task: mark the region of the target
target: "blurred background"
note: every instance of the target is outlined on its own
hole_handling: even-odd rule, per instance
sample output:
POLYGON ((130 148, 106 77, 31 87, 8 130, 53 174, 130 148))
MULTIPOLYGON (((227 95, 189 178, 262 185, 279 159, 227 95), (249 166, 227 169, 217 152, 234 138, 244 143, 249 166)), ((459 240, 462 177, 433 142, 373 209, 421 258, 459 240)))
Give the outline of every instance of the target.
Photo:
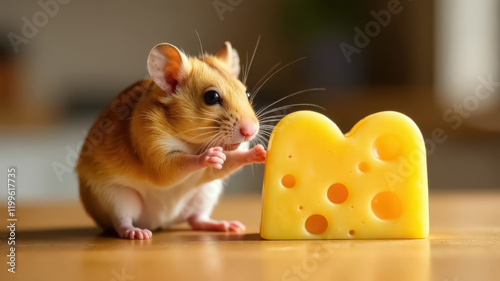
MULTIPOLYGON (((188 54, 200 54, 196 29, 206 52, 214 52, 228 39, 238 51, 243 61, 247 52, 252 53, 259 35, 261 39, 248 80, 249 89, 255 89, 263 76, 277 63, 285 64, 301 57, 307 58, 289 66, 272 77, 262 88, 256 99, 258 109, 296 91, 318 87, 327 88, 325 92, 310 92, 296 96, 278 104, 311 103, 325 106, 325 113, 345 132, 366 115, 383 110, 396 110, 410 116, 422 130, 427 146, 430 190, 447 190, 500 188, 500 71, 500 3, 495 0, 419 0, 299 1, 229 0, 187 1, 50 0, 28 1, 2 0, 0 12, 0 179, 5 183, 7 167, 17 166, 19 179, 18 200, 31 201, 77 200, 78 188, 74 167, 82 141, 100 111, 120 92, 134 82, 147 77, 146 58, 151 48, 159 42, 168 42, 180 47, 188 54)), ((263 169, 261 165, 247 168, 229 180, 227 192, 261 192, 263 169)), ((6 198, 6 192, 0 192, 0 198, 6 198)))

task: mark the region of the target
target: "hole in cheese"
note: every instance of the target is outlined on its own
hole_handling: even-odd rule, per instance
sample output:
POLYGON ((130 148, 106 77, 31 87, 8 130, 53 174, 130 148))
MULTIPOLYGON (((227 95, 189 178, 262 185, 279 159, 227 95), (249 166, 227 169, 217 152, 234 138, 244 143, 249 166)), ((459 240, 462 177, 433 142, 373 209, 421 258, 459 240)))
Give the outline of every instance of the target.
POLYGON ((348 190, 345 185, 344 185, 340 183, 335 183, 328 189, 327 194, 328 198, 332 203, 339 204, 343 203, 347 198, 348 196, 348 190))
POLYGON ((350 237, 351 236, 355 235, 355 230, 352 230, 352 228, 349 232, 350 237))
POLYGON ((364 173, 369 171, 369 165, 365 162, 361 162, 360 164, 359 162, 358 169, 359 171, 364 173))
POLYGON ((282 185, 287 188, 291 188, 295 186, 296 180, 294 176, 289 174, 286 174, 282 179, 282 185))
POLYGON ((395 219, 399 217, 403 208, 401 200, 394 192, 386 191, 377 194, 373 199, 371 203, 371 207, 373 212, 379 219, 386 220, 395 219))
POLYGON ((397 159, 402 153, 402 143, 400 139, 396 136, 392 134, 384 134, 376 139, 373 146, 373 150, 376 157, 381 160, 385 161, 389 161, 397 159))
POLYGON ((328 222, 324 216, 317 214, 313 214, 315 215, 312 215, 306 220, 305 225, 307 231, 312 234, 320 234, 325 232, 328 226, 328 222))

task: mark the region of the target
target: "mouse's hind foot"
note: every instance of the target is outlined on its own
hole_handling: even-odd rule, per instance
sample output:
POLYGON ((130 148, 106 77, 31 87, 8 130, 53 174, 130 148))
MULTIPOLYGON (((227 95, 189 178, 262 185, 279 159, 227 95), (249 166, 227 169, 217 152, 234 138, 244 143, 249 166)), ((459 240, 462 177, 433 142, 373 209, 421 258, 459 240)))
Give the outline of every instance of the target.
POLYGON ((198 217, 191 217, 187 220, 189 224, 193 230, 204 231, 232 232, 240 233, 245 231, 245 226, 240 222, 235 220, 231 221, 220 220, 206 219, 202 219, 198 217))
POLYGON ((119 223, 115 228, 116 231, 120 237, 121 238, 133 240, 137 239, 140 240, 145 240, 150 239, 152 238, 152 234, 151 230, 138 228, 133 226, 132 221, 132 219, 128 218, 123 218, 125 219, 121 219, 119 223))

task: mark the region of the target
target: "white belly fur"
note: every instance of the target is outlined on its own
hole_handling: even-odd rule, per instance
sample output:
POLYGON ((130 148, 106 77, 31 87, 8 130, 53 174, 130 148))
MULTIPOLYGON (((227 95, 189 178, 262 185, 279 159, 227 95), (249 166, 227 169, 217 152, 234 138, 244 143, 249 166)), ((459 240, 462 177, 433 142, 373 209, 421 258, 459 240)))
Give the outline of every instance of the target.
MULTIPOLYGON (((209 216, 223 189, 222 180, 217 180, 197 186, 196 183, 205 170, 204 169, 194 173, 181 183, 175 186, 166 188, 164 187, 155 186, 148 182, 139 182, 131 184, 128 182, 127 186, 135 190, 141 198, 142 206, 136 220, 134 223, 137 227, 150 229, 152 230, 160 228, 164 229, 169 227, 173 224, 182 222, 192 215, 209 216)), ((119 181, 123 183, 128 181, 125 179, 119 181)))

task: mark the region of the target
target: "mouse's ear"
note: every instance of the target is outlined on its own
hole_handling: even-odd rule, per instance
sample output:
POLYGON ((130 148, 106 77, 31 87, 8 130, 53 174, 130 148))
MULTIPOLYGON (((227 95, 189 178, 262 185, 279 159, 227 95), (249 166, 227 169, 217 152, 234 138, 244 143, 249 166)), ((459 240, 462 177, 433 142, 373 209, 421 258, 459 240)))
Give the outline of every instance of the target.
POLYGON ((177 85, 182 84, 190 73, 191 69, 188 59, 184 53, 171 44, 163 43, 155 46, 150 52, 147 63, 149 73, 154 82, 164 91, 169 94, 175 92, 177 85))
POLYGON ((231 42, 226 41, 221 49, 217 52, 216 56, 217 58, 225 63, 232 74, 233 74, 237 79, 240 73, 240 61, 238 53, 235 48, 234 50, 230 43, 231 42))

